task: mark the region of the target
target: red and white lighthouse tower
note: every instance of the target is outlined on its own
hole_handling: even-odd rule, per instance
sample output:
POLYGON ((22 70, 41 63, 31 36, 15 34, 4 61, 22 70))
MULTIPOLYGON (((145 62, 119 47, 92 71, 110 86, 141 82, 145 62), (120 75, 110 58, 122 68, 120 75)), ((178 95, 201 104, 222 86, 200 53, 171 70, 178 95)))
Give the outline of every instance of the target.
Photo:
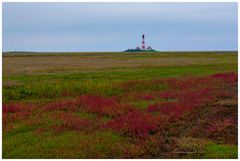
POLYGON ((143 33, 142 36, 142 50, 145 50, 145 39, 144 41, 145 37, 143 33))

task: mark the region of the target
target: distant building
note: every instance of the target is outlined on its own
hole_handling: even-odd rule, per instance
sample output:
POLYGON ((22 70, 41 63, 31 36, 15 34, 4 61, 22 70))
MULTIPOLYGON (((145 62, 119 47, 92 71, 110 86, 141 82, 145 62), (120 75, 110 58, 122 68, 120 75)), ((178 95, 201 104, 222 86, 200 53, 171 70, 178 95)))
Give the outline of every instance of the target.
POLYGON ((146 50, 149 51, 153 50, 151 46, 148 46, 146 50))
POLYGON ((140 51, 141 50, 140 47, 137 47, 134 49, 140 51))

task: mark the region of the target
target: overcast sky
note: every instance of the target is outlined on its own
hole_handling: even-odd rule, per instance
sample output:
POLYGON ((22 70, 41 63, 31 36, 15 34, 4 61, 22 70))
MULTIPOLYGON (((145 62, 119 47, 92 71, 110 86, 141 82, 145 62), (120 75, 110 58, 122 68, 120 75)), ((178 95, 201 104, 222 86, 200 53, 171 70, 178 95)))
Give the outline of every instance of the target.
POLYGON ((130 48, 134 48, 141 45, 141 34, 145 33, 146 46, 150 45, 154 49, 162 51, 171 50, 237 50, 237 3, 140 3, 28 3, 15 3, 5 2, 3 5, 3 51, 121 51, 130 48))

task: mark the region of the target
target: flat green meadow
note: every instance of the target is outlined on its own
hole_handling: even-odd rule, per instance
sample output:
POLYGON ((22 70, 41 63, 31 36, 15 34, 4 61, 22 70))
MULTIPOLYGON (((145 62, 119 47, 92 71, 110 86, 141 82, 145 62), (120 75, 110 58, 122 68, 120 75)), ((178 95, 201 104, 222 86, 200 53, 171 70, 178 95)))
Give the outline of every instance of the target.
POLYGON ((214 53, 206 53, 201 53, 68 53, 60 53, 56 54, 50 53, 27 54, 9 55, 3 55, 3 102, 14 101, 36 101, 40 98, 60 98, 62 92, 69 92, 77 95, 84 94, 101 94, 109 96, 121 93, 121 89, 118 88, 118 84, 132 80, 149 80, 154 79, 175 77, 208 75, 216 73, 227 72, 232 71, 237 72, 237 53, 231 53, 220 54, 214 53))

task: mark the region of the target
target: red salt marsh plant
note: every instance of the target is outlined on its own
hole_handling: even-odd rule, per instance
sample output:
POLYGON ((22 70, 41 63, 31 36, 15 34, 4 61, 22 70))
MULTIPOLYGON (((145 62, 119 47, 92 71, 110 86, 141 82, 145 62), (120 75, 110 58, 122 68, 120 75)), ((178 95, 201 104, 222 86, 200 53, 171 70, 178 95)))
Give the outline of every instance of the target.
POLYGON ((56 118, 61 120, 63 122, 59 125, 54 125, 51 127, 54 131, 59 132, 67 131, 70 130, 81 131, 86 130, 90 130, 93 124, 93 121, 88 119, 82 118, 79 117, 70 113, 60 113, 62 114, 58 114, 56 118))
POLYGON ((179 103, 173 102, 162 102, 164 103, 153 104, 148 106, 147 111, 150 112, 160 112, 160 113, 165 115, 172 116, 175 118, 178 118, 185 110, 186 112, 188 108, 186 106, 178 104, 179 103))
POLYGON ((153 104, 148 106, 147 111, 150 112, 159 112, 163 114, 174 116, 176 118, 180 117, 184 112, 189 112, 194 108, 199 107, 207 103, 214 98, 211 93, 210 89, 206 88, 203 89, 194 91, 187 91, 189 90, 184 91, 180 91, 177 93, 172 92, 174 91, 162 93, 164 94, 163 95, 167 97, 167 98, 173 94, 177 101, 173 102, 165 102, 153 104))
POLYGON ((5 113, 14 113, 19 112, 23 110, 23 105, 21 104, 3 104, 3 107, 2 112, 5 113))
POLYGON ((160 107, 158 103, 153 103, 155 104, 152 104, 147 107, 147 111, 150 112, 159 112, 160 111, 160 107))
POLYGON ((9 115, 6 113, 2 113, 2 125, 3 131, 7 131, 6 132, 10 130, 12 127, 12 126, 13 125, 9 124, 10 120, 9 115))
POLYGON ((12 103, 10 104, 3 104, 2 110, 3 114, 9 115, 11 119, 11 120, 15 121, 14 120, 22 119, 20 118, 25 118, 31 115, 32 112, 35 108, 35 106, 28 104, 12 103))
POLYGON ((79 105, 76 101, 72 100, 65 100, 61 101, 57 101, 50 103, 49 104, 45 106, 45 111, 69 111, 74 112, 79 111, 79 105))
POLYGON ((177 91, 173 90, 168 90, 166 91, 161 92, 157 95, 159 95, 159 97, 166 99, 173 99, 177 97, 178 95, 177 91))
POLYGON ((124 135, 131 136, 129 137, 144 139, 149 135, 155 133, 162 127, 163 127, 166 122, 166 117, 157 115, 154 115, 149 113, 137 111, 133 111, 119 117, 108 122, 103 126, 108 129, 112 129, 114 131, 119 132, 124 135))
POLYGON ((179 102, 190 105, 191 106, 195 107, 199 106, 208 102, 216 97, 216 93, 213 93, 215 92, 210 89, 212 88, 203 88, 205 89, 201 89, 193 91, 185 91, 180 93, 178 97, 179 102))
POLYGON ((97 113, 101 115, 108 116, 117 116, 133 110, 135 109, 129 105, 125 104, 121 104, 117 101, 116 97, 107 97, 95 96, 85 95, 80 97, 79 97, 78 101, 84 109, 85 110, 89 112, 97 113))
POLYGON ((48 104, 44 107, 44 111, 68 111, 72 112, 83 111, 89 112, 96 113, 103 116, 111 116, 109 117, 120 115, 130 111, 134 109, 134 108, 127 104, 121 104, 121 103, 117 101, 117 97, 108 97, 98 96, 86 95, 82 95, 82 96, 72 99, 60 101, 56 101, 48 104))
POLYGON ((147 101, 152 100, 155 98, 154 93, 140 93, 136 95, 136 98, 139 100, 143 100, 147 101))
POLYGON ((209 99, 207 100, 211 99, 213 94, 214 94, 212 88, 198 88, 200 89, 178 90, 172 90, 172 89, 162 92, 158 93, 159 97, 167 99, 174 99, 181 100, 183 102, 189 102, 199 100, 201 103, 202 99, 209 99))
POLYGON ((225 82, 230 83, 236 83, 238 79, 238 75, 237 74, 233 72, 228 72, 230 73, 220 73, 212 75, 211 78, 224 80, 225 82))
POLYGON ((215 86, 216 87, 220 83, 222 83, 218 81, 222 79, 219 79, 218 77, 208 76, 210 77, 199 78, 195 77, 184 79, 171 79, 167 80, 167 82, 170 88, 176 90, 185 90, 183 91, 190 90, 204 88, 215 86))
POLYGON ((19 121, 23 121, 21 120, 28 119, 31 115, 32 113, 35 108, 35 106, 29 104, 11 103, 9 104, 3 104, 2 109, 2 113, 3 129, 4 131, 8 131, 14 122, 19 121))

